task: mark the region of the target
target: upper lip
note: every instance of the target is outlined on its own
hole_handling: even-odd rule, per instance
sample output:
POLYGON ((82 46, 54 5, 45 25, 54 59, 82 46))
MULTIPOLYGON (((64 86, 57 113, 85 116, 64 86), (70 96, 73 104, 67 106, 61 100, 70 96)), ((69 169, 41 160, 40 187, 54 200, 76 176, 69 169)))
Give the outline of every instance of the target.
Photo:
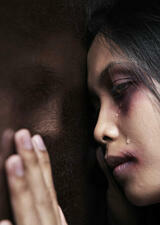
POLYGON ((113 169, 120 165, 121 164, 125 163, 129 161, 133 161, 135 158, 133 156, 129 155, 125 155, 123 156, 108 156, 106 160, 107 160, 107 163, 110 168, 111 166, 111 169, 113 169))

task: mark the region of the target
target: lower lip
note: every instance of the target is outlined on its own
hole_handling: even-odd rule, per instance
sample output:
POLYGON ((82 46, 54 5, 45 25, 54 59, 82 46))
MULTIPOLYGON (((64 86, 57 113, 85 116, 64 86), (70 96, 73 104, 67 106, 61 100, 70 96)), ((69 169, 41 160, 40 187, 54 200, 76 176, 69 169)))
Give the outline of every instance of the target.
POLYGON ((127 177, 128 176, 130 176, 131 171, 134 167, 135 162, 131 161, 127 161, 129 162, 124 162, 126 163, 121 164, 118 166, 113 170, 113 175, 119 180, 120 178, 120 180, 127 177))

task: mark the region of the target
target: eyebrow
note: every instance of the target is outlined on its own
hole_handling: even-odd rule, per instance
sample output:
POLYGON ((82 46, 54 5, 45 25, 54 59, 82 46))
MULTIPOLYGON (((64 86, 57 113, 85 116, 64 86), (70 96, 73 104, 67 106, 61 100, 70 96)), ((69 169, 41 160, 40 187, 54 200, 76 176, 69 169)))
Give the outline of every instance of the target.
MULTIPOLYGON (((135 76, 135 77, 137 81, 141 81, 140 78, 139 74, 143 74, 145 72, 134 62, 129 61, 125 60, 127 61, 112 61, 108 64, 107 65, 100 74, 96 74, 98 75, 96 79, 96 84, 97 82, 100 87, 105 87, 106 89, 106 83, 108 86, 112 85, 112 82, 111 77, 115 74, 122 74, 130 76, 135 76)), ((93 86, 88 85, 89 89, 89 92, 92 97, 96 96, 96 92, 93 86)))
POLYGON ((117 73, 122 74, 131 75, 136 74, 135 72, 137 68, 137 67, 134 63, 126 61, 121 62, 119 61, 113 61, 111 62, 110 62, 100 74, 99 79, 98 77, 98 82, 101 86, 102 85, 107 82, 109 82, 111 77, 115 74, 117 73))

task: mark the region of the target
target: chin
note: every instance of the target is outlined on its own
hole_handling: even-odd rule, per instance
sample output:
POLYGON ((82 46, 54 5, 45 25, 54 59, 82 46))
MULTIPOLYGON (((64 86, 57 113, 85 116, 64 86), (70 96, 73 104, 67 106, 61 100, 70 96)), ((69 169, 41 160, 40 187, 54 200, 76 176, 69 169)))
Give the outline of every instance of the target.
POLYGON ((141 196, 134 194, 129 194, 131 193, 128 194, 127 192, 126 196, 130 203, 131 203, 136 206, 146 206, 150 204, 147 200, 146 202, 146 199, 141 196))
POLYGON ((146 206, 154 204, 160 202, 160 201, 158 201, 157 195, 154 194, 156 193, 149 192, 139 191, 129 190, 125 190, 125 194, 127 198, 133 205, 138 206, 146 206))

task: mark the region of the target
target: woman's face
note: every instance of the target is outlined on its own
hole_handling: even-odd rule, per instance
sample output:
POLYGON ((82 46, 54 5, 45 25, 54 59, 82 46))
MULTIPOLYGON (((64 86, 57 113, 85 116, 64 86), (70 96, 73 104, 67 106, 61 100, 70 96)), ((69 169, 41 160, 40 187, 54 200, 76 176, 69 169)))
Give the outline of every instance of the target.
POLYGON ((92 98, 94 104, 98 113, 97 123, 94 132, 95 139, 100 143, 105 146, 105 157, 109 166, 110 166, 114 176, 124 191, 127 197, 133 204, 140 205, 147 205, 159 202, 160 200, 160 118, 158 108, 154 97, 149 90, 140 83, 135 81, 134 72, 130 68, 132 63, 120 54, 114 54, 110 50, 109 44, 104 41, 102 37, 97 37, 94 41, 89 51, 88 58, 88 83, 92 98))

